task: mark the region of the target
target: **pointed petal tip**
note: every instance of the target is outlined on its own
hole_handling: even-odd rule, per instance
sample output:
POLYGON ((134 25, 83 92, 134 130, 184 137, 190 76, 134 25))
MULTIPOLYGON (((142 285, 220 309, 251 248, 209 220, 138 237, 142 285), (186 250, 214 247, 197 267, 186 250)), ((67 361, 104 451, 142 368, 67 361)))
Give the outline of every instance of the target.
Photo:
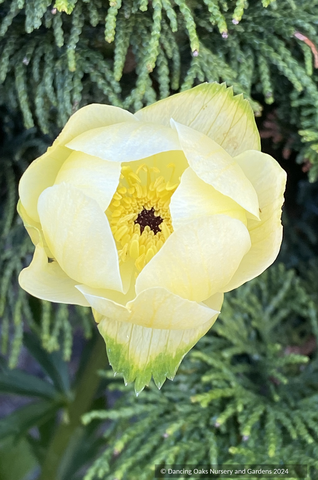
POLYGON ((108 358, 115 371, 123 375, 124 379, 125 385, 134 382, 135 393, 139 395, 142 390, 149 385, 152 378, 158 389, 161 389, 167 378, 173 381, 180 363, 185 355, 210 328, 214 321, 210 321, 203 325, 189 330, 174 330, 154 329, 115 320, 109 322, 105 316, 99 325, 99 330, 106 342, 108 358))

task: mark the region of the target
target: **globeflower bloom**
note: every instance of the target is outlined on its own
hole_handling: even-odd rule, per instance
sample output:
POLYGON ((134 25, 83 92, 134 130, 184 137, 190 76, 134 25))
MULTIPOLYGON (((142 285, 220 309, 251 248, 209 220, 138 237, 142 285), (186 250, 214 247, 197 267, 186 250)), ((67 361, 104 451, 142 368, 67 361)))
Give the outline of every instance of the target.
POLYGON ((134 381, 137 393, 153 378, 159 389, 167 377, 172 379, 183 357, 212 326, 220 312, 224 294, 262 273, 276 259, 282 239, 281 210, 286 179, 285 172, 271 156, 260 152, 260 140, 251 106, 241 95, 235 96, 230 88, 215 83, 202 85, 160 101, 133 114, 116 107, 96 104, 82 108, 72 116, 59 136, 47 152, 31 164, 20 180, 18 211, 36 248, 31 264, 20 273, 20 286, 35 297, 55 302, 75 304, 91 307, 100 332, 106 343, 109 360, 115 372, 122 373, 126 382, 134 381))

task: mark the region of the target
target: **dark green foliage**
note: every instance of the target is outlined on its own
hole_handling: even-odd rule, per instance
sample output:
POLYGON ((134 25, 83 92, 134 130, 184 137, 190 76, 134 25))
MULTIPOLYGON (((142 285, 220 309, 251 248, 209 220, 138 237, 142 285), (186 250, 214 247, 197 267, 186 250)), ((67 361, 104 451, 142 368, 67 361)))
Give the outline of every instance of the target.
MULTIPOLYGON (((225 464, 243 465, 260 464, 289 464, 292 457, 294 464, 306 464, 318 468, 317 433, 318 416, 317 403, 318 360, 315 343, 318 335, 318 305, 293 270, 287 271, 280 263, 258 278, 227 295, 220 317, 209 334, 202 339, 184 360, 173 383, 167 382, 159 393, 153 386, 136 398, 132 389, 128 392, 118 380, 108 387, 124 392, 115 409, 92 412, 83 417, 84 423, 109 419, 113 422, 105 434, 106 449, 86 475, 85 480, 98 479, 152 479, 155 465, 166 466, 176 464, 202 465, 225 464)), ((109 380, 111 372, 104 373, 109 380)))
POLYGON ((261 115, 261 104, 277 102, 278 120, 297 134, 293 136, 293 149, 299 152, 298 161, 313 165, 308 175, 313 181, 318 175, 318 145, 317 116, 318 106, 317 75, 313 66, 314 45, 318 43, 317 26, 317 0, 284 1, 254 0, 248 4, 243 0, 230 1, 206 0, 200 2, 180 0, 135 0, 114 0, 109 5, 99 0, 58 0, 54 7, 46 0, 3 0, 1 4, 0 45, 0 102, 9 104, 10 108, 22 110, 25 127, 30 128, 36 123, 44 133, 52 132, 52 122, 61 128, 75 110, 92 101, 107 102, 134 111, 180 89, 184 90, 202 81, 224 81, 238 93, 243 92, 251 101, 256 114, 261 115))
POLYGON ((279 257, 288 267, 296 267, 302 270, 307 262, 314 263, 317 252, 318 232, 318 182, 309 185, 307 181, 300 181, 298 188, 298 192, 296 196, 293 200, 293 204, 289 209, 289 214, 283 215, 284 233, 284 239, 279 257))

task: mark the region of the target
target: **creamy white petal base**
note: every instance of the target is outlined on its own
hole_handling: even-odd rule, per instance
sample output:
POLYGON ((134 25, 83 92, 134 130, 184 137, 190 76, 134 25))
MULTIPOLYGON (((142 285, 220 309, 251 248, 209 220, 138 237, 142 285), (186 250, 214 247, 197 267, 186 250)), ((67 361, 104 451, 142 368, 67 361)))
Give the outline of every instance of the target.
POLYGON ((120 321, 150 328, 175 330, 182 329, 191 329, 203 325, 213 316, 219 313, 204 305, 180 297, 163 288, 150 288, 143 291, 125 305, 121 305, 110 299, 96 295, 94 291, 84 286, 77 286, 78 290, 83 294, 93 309, 103 316, 107 317, 111 321, 120 321))

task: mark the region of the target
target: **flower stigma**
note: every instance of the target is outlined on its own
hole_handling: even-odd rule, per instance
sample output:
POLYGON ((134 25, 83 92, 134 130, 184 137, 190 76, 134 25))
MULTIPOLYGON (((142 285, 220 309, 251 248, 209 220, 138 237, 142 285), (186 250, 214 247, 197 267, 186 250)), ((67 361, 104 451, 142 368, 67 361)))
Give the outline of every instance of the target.
POLYGON ((119 185, 106 212, 117 246, 119 259, 121 263, 125 262, 129 257, 134 260, 135 267, 139 273, 143 268, 161 248, 173 231, 172 222, 169 208, 171 197, 180 182, 173 183, 172 179, 176 166, 172 163, 167 166, 172 170, 170 180, 166 181, 159 168, 142 163, 134 171, 131 167, 126 165, 122 166, 119 185))

